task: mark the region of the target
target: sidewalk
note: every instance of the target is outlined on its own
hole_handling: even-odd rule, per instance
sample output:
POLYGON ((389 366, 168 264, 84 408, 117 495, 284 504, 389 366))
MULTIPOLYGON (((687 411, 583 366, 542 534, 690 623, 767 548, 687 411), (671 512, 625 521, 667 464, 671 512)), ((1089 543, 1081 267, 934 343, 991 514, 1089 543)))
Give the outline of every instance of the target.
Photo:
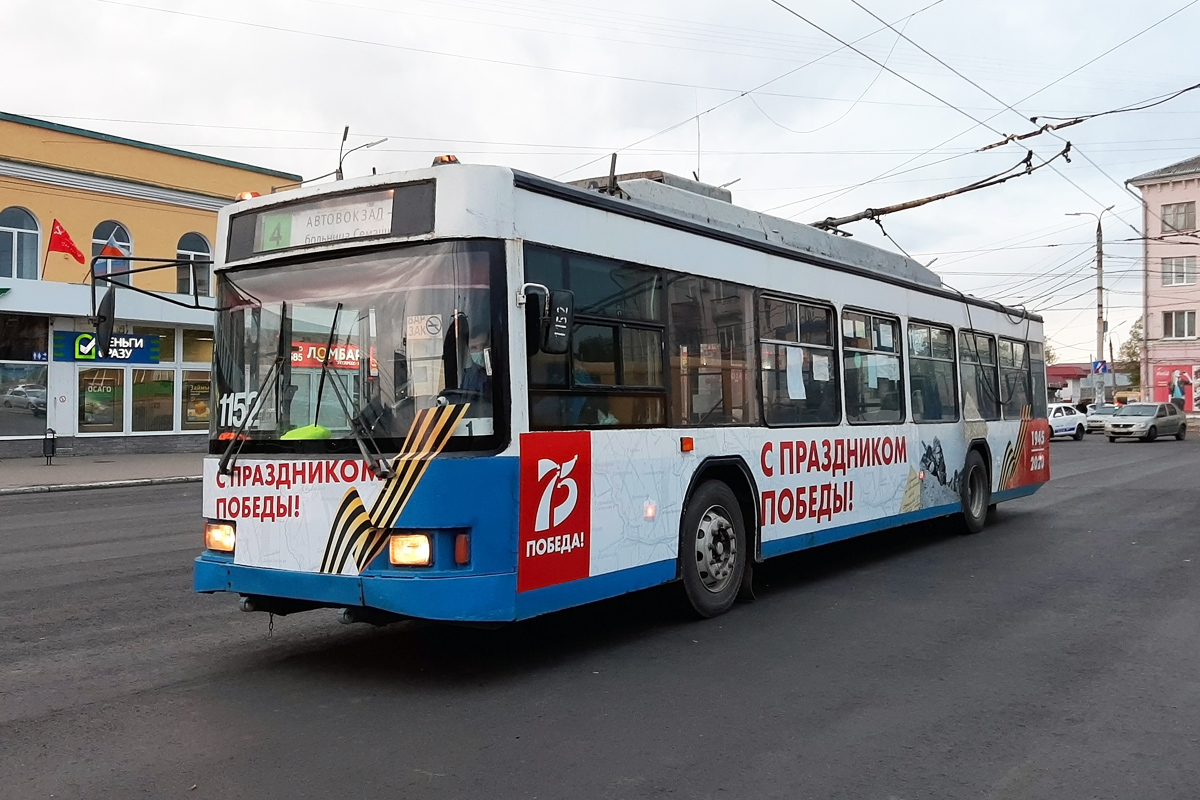
POLYGON ((173 454, 125 454, 55 457, 51 466, 46 466, 44 458, 13 458, 0 460, 0 495, 34 492, 44 492, 199 481, 202 474, 204 453, 177 453, 173 454))

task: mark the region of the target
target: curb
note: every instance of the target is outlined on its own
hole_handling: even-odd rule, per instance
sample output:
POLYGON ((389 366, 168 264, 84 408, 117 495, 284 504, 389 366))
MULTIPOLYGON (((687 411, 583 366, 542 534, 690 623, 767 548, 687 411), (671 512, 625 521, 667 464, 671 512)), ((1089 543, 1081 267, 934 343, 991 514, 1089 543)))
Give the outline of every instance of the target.
POLYGON ((99 489, 124 488, 143 486, 201 482, 203 476, 180 476, 172 477, 93 482, 73 484, 60 484, 5 488, 0 488, 0 496, 39 493, 99 489))

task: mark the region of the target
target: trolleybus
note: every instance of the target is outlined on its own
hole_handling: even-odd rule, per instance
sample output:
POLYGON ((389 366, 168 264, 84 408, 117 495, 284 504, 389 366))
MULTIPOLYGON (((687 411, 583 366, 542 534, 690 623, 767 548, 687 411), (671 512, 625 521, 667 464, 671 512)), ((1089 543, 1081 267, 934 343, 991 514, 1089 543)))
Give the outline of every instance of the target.
POLYGON ((220 212, 215 274, 217 296, 211 436, 203 483, 204 549, 194 563, 194 590, 237 594, 242 608, 282 614, 324 607, 342 609, 342 621, 413 618, 483 622, 514 621, 676 580, 699 616, 722 614, 749 586, 754 565, 769 557, 935 517, 974 533, 984 527, 995 504, 1036 491, 1050 476, 1042 320, 1030 312, 959 294, 910 257, 734 206, 726 190, 657 172, 571 186, 503 167, 453 164, 310 187, 237 203, 220 212))

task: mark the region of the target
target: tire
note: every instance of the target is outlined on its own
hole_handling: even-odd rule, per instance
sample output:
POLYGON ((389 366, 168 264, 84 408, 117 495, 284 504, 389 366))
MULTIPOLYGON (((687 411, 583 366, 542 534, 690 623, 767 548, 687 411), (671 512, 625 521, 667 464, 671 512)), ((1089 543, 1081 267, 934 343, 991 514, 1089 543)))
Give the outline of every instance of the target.
POLYGON ((702 618, 715 617, 727 611, 737 598, 749 556, 745 525, 739 504, 732 490, 723 481, 709 480, 700 485, 687 501, 680 534, 679 563, 686 600, 695 614, 702 618))
POLYGON ((1078 425, 1072 438, 1076 441, 1082 441, 1085 435, 1085 429, 1082 425, 1078 425))
POLYGON ((1108 436, 1108 440, 1110 443, 1114 443, 1118 440, 1116 436, 1108 436))
POLYGON ((967 455, 962 475, 961 498, 964 532, 970 534, 978 533, 985 527, 990 500, 990 481, 986 465, 983 458, 977 450, 970 450, 967 455))
POLYGON ((1147 432, 1142 438, 1142 441, 1147 443, 1155 441, 1157 437, 1157 430, 1156 426, 1151 426, 1147 432))
POLYGON ((1185 425, 1181 425, 1175 436, 1176 440, 1181 441, 1185 439, 1187 430, 1185 425))

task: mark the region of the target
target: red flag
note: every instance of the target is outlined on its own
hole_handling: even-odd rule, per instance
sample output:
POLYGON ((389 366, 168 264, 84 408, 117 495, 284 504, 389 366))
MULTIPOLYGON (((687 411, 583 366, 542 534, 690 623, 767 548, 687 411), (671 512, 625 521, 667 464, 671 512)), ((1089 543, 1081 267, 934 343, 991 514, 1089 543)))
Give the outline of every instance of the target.
POLYGON ((86 260, 84 255, 74 243, 69 235, 56 218, 53 225, 48 247, 48 252, 61 252, 71 255, 78 263, 83 264, 86 260))

